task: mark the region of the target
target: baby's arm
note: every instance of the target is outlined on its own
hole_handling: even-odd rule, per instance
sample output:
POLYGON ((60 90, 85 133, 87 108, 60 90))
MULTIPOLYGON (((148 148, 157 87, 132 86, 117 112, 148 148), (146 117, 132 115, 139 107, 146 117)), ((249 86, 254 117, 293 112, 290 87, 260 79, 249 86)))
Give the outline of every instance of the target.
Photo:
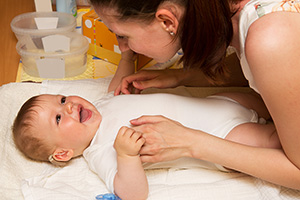
POLYGON ((132 200, 137 199, 139 200, 146 199, 148 195, 148 184, 147 180, 142 163, 140 159, 139 152, 141 148, 145 141, 141 134, 132 129, 126 127, 122 127, 119 131, 114 144, 117 154, 117 173, 114 179, 114 192, 123 200, 129 199, 132 200))
POLYGON ((119 85, 121 82, 122 78, 129 75, 134 73, 135 71, 135 65, 136 55, 133 51, 129 50, 128 51, 122 52, 121 57, 121 61, 120 59, 119 65, 115 74, 111 82, 110 83, 108 90, 108 92, 114 91, 119 85))

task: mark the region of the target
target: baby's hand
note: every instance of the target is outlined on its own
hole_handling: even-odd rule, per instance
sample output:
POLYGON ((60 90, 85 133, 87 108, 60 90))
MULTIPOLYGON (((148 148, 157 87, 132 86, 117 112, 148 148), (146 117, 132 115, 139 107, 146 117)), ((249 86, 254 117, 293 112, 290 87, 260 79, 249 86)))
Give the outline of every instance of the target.
POLYGON ((115 148, 118 155, 119 156, 135 156, 139 155, 139 152, 142 146, 145 142, 145 139, 143 138, 141 133, 134 130, 125 126, 121 128, 120 129, 114 143, 114 148, 115 148))

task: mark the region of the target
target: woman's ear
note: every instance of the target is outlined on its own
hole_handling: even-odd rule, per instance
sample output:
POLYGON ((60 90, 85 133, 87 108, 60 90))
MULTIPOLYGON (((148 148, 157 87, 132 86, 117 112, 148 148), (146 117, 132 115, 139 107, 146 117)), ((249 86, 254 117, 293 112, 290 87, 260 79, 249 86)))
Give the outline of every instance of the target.
POLYGON ((59 149, 56 149, 54 153, 53 152, 52 156, 56 161, 68 161, 72 159, 74 153, 72 149, 63 149, 57 148, 59 149))
POLYGON ((172 35, 175 35, 177 32, 179 24, 179 21, 178 16, 176 16, 175 12, 172 11, 172 9, 164 8, 160 8, 156 13, 155 17, 161 24, 164 29, 172 35))

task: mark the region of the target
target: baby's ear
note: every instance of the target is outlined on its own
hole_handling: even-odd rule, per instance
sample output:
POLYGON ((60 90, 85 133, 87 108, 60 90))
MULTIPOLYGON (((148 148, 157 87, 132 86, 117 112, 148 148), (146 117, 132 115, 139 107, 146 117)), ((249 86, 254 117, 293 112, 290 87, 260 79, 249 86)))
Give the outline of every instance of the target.
POLYGON ((68 161, 72 159, 73 155, 73 150, 71 149, 63 149, 57 148, 59 149, 56 149, 54 153, 53 152, 52 156, 56 161, 68 161))

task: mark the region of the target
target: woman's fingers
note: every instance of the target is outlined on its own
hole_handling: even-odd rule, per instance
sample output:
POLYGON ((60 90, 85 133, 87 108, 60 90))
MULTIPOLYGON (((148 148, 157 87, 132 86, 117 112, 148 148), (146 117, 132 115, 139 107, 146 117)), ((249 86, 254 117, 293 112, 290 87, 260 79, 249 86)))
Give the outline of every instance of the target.
POLYGON ((168 119, 160 115, 152 116, 151 116, 146 115, 142 116, 138 118, 130 120, 130 123, 135 126, 143 125, 144 124, 151 124, 160 122, 164 121, 168 121, 166 120, 168 119))
POLYGON ((178 75, 178 70, 141 70, 134 74, 127 76, 123 78, 120 85, 114 94, 118 95, 122 93, 125 94, 135 93, 135 94, 139 93, 143 90, 149 88, 165 88, 174 87, 178 86, 179 82, 178 77, 175 75, 178 75), (129 87, 132 87, 136 90, 134 91, 129 87))
POLYGON ((120 95, 121 93, 121 85, 122 84, 118 85, 114 92, 114 96, 120 95))

